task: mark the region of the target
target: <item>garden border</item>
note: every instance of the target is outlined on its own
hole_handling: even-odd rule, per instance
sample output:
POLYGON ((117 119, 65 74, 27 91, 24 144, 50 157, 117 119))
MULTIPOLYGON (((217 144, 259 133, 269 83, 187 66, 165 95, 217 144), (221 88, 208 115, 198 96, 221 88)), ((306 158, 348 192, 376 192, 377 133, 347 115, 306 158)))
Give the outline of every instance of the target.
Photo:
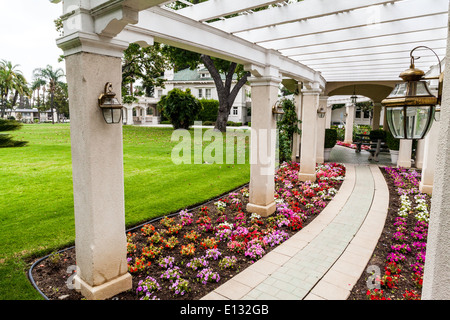
MULTIPOLYGON (((45 260, 51 256, 55 254, 61 253, 75 248, 75 245, 69 247, 61 249, 55 252, 50 253, 47 255, 38 259, 32 264, 27 273, 27 276, 32 285, 45 300, 50 300, 39 288, 35 281, 32 275, 32 272, 35 266, 45 260)), ((235 192, 249 185, 249 183, 245 183, 235 188, 225 192, 219 195, 206 200, 206 201, 199 202, 189 206, 184 209, 189 212, 201 207, 203 205, 212 201, 215 201, 232 192, 235 192)), ((126 233, 131 232, 135 230, 140 228, 146 224, 152 223, 160 220, 165 217, 170 217, 178 215, 182 209, 178 209, 180 210, 173 211, 167 214, 161 216, 136 225, 129 228, 124 232, 126 233)))

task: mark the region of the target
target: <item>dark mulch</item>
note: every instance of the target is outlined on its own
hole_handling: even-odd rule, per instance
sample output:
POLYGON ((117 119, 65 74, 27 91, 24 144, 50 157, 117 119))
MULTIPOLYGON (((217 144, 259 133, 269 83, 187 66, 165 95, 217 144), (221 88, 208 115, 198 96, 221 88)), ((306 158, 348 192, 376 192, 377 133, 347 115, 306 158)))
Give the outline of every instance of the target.
MULTIPOLYGON (((197 272, 184 267, 193 256, 187 257, 180 254, 180 246, 188 242, 182 237, 191 230, 198 230, 195 222, 199 216, 199 208, 192 210, 194 217, 194 223, 189 226, 184 226, 177 235, 180 244, 171 250, 164 248, 162 256, 172 255, 183 272, 183 278, 189 279, 191 292, 183 296, 176 296, 167 289, 169 283, 159 278, 164 270, 157 264, 156 259, 150 260, 152 265, 142 272, 133 273, 133 286, 131 290, 119 294, 111 299, 126 300, 134 300, 138 299, 136 292, 138 282, 149 275, 155 278, 163 289, 157 292, 157 297, 162 300, 198 300, 249 266, 253 263, 249 258, 231 251, 224 242, 218 242, 218 248, 223 256, 235 256, 239 259, 234 269, 228 270, 218 268, 218 261, 210 260, 210 267, 219 272, 221 278, 219 282, 203 284, 195 280, 197 272)), ((57 252, 55 260, 51 256, 38 263, 32 270, 32 276, 37 286, 49 300, 78 300, 83 299, 82 295, 69 287, 74 274, 74 268, 76 264, 75 249, 71 248, 64 251, 57 252)), ((132 241, 137 245, 136 255, 141 252, 143 246, 147 245, 147 237, 143 236, 138 227, 134 232, 135 236, 132 241)), ((217 209, 214 204, 215 200, 204 204, 209 210, 213 222, 217 217, 217 209)), ((303 227, 310 223, 324 209, 316 207, 314 214, 305 216, 303 227)), ((205 250, 198 245, 194 256, 198 257, 205 255, 205 250)), ((238 193, 243 204, 242 209, 246 214, 248 219, 249 215, 245 210, 247 198, 238 193)), ((239 212, 228 207, 226 212, 229 217, 234 217, 239 212)), ((160 225, 159 221, 151 222, 159 232, 165 228, 160 225)), ((338 191, 343 181, 337 181, 332 186, 338 191)), ((284 231, 288 232, 290 236, 297 232, 283 227, 284 231)), ((311 211, 299 202, 299 207, 306 212, 311 211)), ((179 223, 179 216, 174 214, 175 223, 179 223)), ((268 218, 261 218, 265 226, 268 218)), ((270 252, 274 247, 266 249, 266 253, 270 252)), ((207 236, 214 236, 213 232, 207 236)))

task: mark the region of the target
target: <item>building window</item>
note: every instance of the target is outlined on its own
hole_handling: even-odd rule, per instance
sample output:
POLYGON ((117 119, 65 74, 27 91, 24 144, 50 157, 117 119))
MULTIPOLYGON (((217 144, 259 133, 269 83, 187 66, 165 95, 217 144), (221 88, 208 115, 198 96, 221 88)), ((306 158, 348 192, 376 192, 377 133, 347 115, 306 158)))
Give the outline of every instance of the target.
POLYGON ((202 89, 198 89, 198 98, 202 98, 203 96, 203 90, 202 89))
POLYGON ((237 116, 238 114, 238 107, 233 107, 232 112, 233 115, 237 116))
POLYGON ((206 93, 205 92, 206 98, 207 99, 211 99, 211 89, 205 89, 206 93))
POLYGON ((162 89, 158 89, 158 98, 162 97, 163 91, 162 89))

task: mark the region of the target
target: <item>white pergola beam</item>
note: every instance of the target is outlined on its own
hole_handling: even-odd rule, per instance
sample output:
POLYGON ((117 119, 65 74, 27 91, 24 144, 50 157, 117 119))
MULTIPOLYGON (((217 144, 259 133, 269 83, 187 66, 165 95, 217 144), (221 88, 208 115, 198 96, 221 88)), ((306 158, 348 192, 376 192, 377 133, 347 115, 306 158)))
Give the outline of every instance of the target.
POLYGON ((355 50, 359 48, 372 48, 389 47, 404 44, 413 44, 438 40, 446 42, 447 32, 448 34, 447 28, 433 30, 416 32, 407 34, 397 35, 390 35, 371 39, 355 40, 330 44, 321 44, 314 46, 295 48, 283 50, 279 50, 283 55, 292 56, 303 54, 313 54, 329 52, 334 52, 336 53, 340 52, 344 53, 349 50, 355 50))
MULTIPOLYGON (((371 54, 402 51, 410 49, 411 50, 415 47, 421 45, 425 45, 431 48, 445 46, 446 40, 437 31, 427 37, 418 35, 417 40, 412 37, 403 40, 399 37, 397 41, 395 36, 385 41, 356 41, 359 43, 355 45, 348 45, 348 47, 344 44, 335 45, 335 46, 330 45, 328 51, 322 46, 305 48, 286 51, 282 51, 282 54, 303 61, 310 58, 324 58, 333 57, 337 55, 348 56, 371 54)), ((442 33, 448 33, 445 28, 442 33)))
POLYGON ((201 22, 210 20, 230 15, 273 4, 281 2, 284 2, 284 0, 248 0, 232 1, 214 0, 210 0, 205 2, 192 6, 177 10, 177 14, 179 14, 197 21, 201 21, 201 22))
POLYGON ((439 14, 441 15, 430 16, 413 19, 389 22, 389 24, 378 28, 365 26, 348 29, 331 31, 322 33, 299 36, 292 38, 261 42, 259 44, 267 49, 281 50, 300 47, 314 46, 320 44, 332 44, 338 42, 352 41, 357 40, 372 39, 388 35, 400 35, 405 34, 423 31, 429 31, 447 28, 448 24, 448 14, 439 14), (390 29, 389 34, 386 33, 386 28, 390 29))
MULTIPOLYGON (((334 59, 330 59, 326 61, 322 60, 312 61, 308 62, 308 66, 316 70, 319 70, 323 68, 334 67, 338 66, 343 67, 355 65, 365 65, 394 64, 398 62, 403 64, 405 67, 409 67, 410 60, 409 57, 409 51, 408 54, 402 53, 394 53, 376 56, 372 56, 368 57, 362 56, 354 57, 346 59, 342 59, 338 57, 334 59)), ((430 52, 429 54, 425 54, 425 53, 421 55, 421 61, 423 62, 431 60, 430 62, 436 61, 436 57, 430 52)), ((436 49, 437 54, 441 56, 443 49, 436 49)))
MULTIPOLYGON (((260 11, 250 16, 240 16, 228 19, 212 22, 211 25, 222 30, 233 33, 273 26, 288 23, 305 19, 310 19, 357 9, 365 8, 377 5, 395 2, 401 0, 348 0, 344 1, 326 0, 303 0, 305 1, 290 4, 288 6, 272 8, 269 10, 260 11)), ((369 16, 374 14, 373 9, 369 16)))
MULTIPOLYGON (((385 23, 436 15, 444 14, 448 14, 448 0, 427 0, 425 6, 423 0, 404 0, 404 1, 381 6, 377 6, 377 20, 369 20, 373 13, 374 8, 366 8, 343 13, 330 15, 318 18, 305 20, 264 28, 236 33, 236 35, 254 43, 258 43, 280 39, 285 39, 300 36, 320 34, 321 33, 360 27, 380 28, 385 30, 385 23)), ((386 33, 390 32, 387 29, 386 33)))
POLYGON ((302 35, 291 38, 262 42, 258 43, 266 48, 277 50, 281 50, 300 47, 314 46, 320 44, 325 45, 340 42, 352 41, 368 39, 374 39, 380 37, 408 34, 423 31, 429 31, 447 28, 448 24, 448 14, 441 14, 439 15, 429 16, 406 20, 395 21, 378 28, 365 26, 348 29, 338 30, 314 34, 302 35), (389 28, 389 34, 385 33, 387 28, 389 28))
POLYGON ((282 56, 277 52, 266 49, 217 29, 185 17, 179 15, 174 12, 157 7, 139 12, 139 22, 135 25, 130 25, 125 28, 123 33, 119 34, 120 40, 133 39, 135 42, 140 37, 144 38, 153 37, 155 41, 224 59, 242 64, 255 66, 261 70, 269 68, 277 68, 282 75, 291 77, 297 80, 319 83, 321 87, 325 87, 325 80, 314 70, 294 60, 282 56))
POLYGON ((445 48, 446 41, 440 40, 431 40, 429 41, 422 41, 417 43, 401 44, 394 44, 390 46, 385 46, 365 48, 355 49, 351 49, 341 52, 324 52, 303 54, 299 54, 291 56, 293 59, 304 62, 310 61, 312 60, 333 59, 337 56, 344 58, 354 57, 361 56, 372 56, 381 54, 385 54, 402 52, 406 52, 408 53, 418 45, 423 45, 432 48, 440 49, 445 48))

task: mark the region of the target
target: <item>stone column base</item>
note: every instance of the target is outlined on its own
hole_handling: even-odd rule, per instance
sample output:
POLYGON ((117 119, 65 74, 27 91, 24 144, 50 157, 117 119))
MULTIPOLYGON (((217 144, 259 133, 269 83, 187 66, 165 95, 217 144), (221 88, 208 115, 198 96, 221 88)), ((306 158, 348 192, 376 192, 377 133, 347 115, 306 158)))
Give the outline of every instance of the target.
POLYGON ((316 176, 315 172, 314 174, 301 173, 301 171, 298 175, 298 180, 305 182, 306 181, 310 181, 315 182, 316 180, 316 176))
POLYGON ((86 299, 91 300, 102 300, 110 298, 114 296, 119 293, 126 291, 132 288, 132 276, 128 273, 127 273, 100 285, 92 287, 88 284, 77 275, 74 278, 74 286, 76 290, 82 293, 86 299))
POLYGON ((353 140, 344 140, 344 143, 347 144, 353 144, 353 140))
POLYGON ((426 193, 430 195, 432 195, 433 187, 433 185, 426 185, 421 182, 420 181, 419 189, 421 193, 426 193))
POLYGON ((253 213, 255 213, 261 216, 262 217, 267 217, 271 215, 275 212, 276 208, 276 204, 277 203, 273 202, 271 204, 264 206, 248 203, 246 208, 248 212, 253 213))
POLYGON ((411 168, 411 161, 398 161, 397 164, 398 167, 409 168, 411 168))

